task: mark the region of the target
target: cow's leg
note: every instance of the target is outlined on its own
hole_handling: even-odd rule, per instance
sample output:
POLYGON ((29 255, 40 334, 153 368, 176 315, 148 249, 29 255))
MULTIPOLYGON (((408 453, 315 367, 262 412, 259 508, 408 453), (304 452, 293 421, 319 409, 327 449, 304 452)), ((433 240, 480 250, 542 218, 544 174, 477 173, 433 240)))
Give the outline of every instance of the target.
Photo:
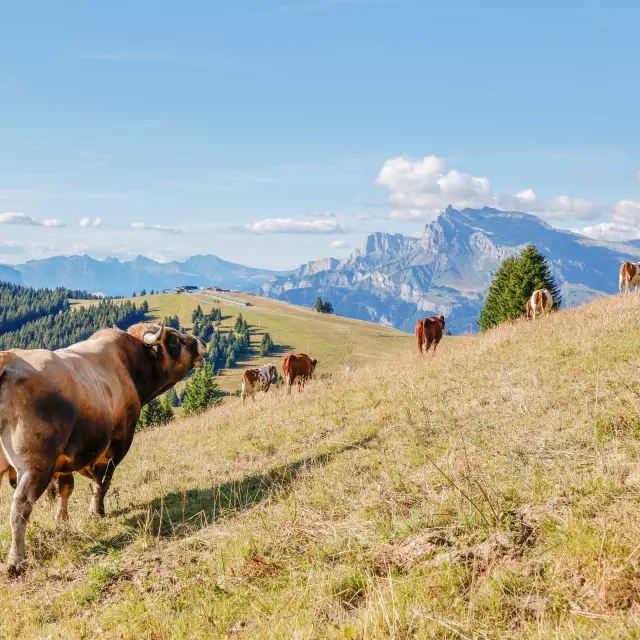
POLYGON ((99 462, 90 472, 90 476, 94 483, 92 486, 92 497, 89 509, 89 513, 90 517, 105 517, 104 499, 110 485, 113 474, 116 466, 113 459, 99 462))
POLYGON ((32 511, 33 505, 46 489, 53 476, 53 470, 46 472, 28 469, 18 473, 18 482, 12 503, 10 519, 12 532, 12 542, 9 553, 7 569, 10 576, 19 576, 26 567, 25 542, 25 534, 28 521, 32 511))
POLYGON ((69 519, 68 512, 68 503, 74 489, 74 478, 73 473, 58 474, 59 475, 55 484, 58 496, 58 503, 55 517, 58 522, 66 521, 69 519))

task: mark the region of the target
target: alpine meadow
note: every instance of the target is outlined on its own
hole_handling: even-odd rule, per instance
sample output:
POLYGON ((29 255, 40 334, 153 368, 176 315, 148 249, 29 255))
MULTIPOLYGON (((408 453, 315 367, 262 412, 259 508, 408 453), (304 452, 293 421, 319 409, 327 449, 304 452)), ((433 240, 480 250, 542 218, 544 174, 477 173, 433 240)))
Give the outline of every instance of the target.
POLYGON ((417 0, 255 0, 177 3, 113 0, 107 3, 3 3, 0 16, 0 432, 0 640, 640 640, 640 87, 638 81, 640 2, 428 2, 417 0))
MULTIPOLYGON (((381 358, 355 371, 337 371, 289 398, 278 388, 254 404, 231 401, 197 416, 138 433, 107 500, 108 518, 96 522, 85 516, 90 484, 79 479, 68 524, 55 525, 52 508, 44 500, 36 503, 29 543, 30 571, 19 582, 0 577, 6 606, 1 622, 2 638, 60 638, 102 635, 121 638, 308 637, 516 637, 611 638, 634 637, 640 623, 637 555, 640 532, 639 426, 635 386, 640 337, 635 321, 640 311, 638 296, 617 296, 554 314, 535 323, 518 320, 467 338, 445 338, 436 357, 381 358)), ((7 519, 11 494, 5 485, 0 508, 2 548, 10 541, 7 519)))

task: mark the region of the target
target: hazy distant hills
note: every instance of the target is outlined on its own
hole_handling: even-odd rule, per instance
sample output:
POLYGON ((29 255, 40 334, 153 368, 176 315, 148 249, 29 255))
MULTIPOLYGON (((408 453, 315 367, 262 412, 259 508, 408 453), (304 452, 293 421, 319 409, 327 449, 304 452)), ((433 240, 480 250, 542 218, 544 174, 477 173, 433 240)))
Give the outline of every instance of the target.
POLYGON ((617 292, 618 270, 622 260, 640 258, 640 240, 629 243, 600 242, 568 231, 553 228, 536 216, 517 212, 505 212, 487 208, 456 210, 450 207, 435 221, 426 225, 421 238, 411 238, 396 234, 375 233, 369 236, 362 247, 343 260, 327 259, 311 262, 286 275, 273 278, 261 286, 260 293, 297 304, 312 305, 318 295, 331 300, 336 313, 362 319, 368 319, 409 331, 413 330, 417 318, 441 313, 447 316, 447 326, 455 333, 477 330, 476 321, 492 276, 504 258, 518 251, 528 243, 534 243, 547 256, 562 287, 566 305, 576 304, 601 294, 617 292))
POLYGON ((195 256, 183 262, 162 263, 140 256, 131 261, 121 262, 114 258, 99 260, 84 256, 56 257, 31 261, 11 267, 0 267, 0 279, 9 279, 15 283, 16 272, 21 284, 34 287, 51 287, 62 286, 73 289, 82 289, 107 295, 130 295, 134 290, 139 292, 142 288, 160 290, 181 285, 214 285, 244 291, 255 291, 264 282, 281 273, 273 271, 251 268, 225 261, 213 255, 195 256), (2 269, 7 270, 8 278, 4 278, 2 269))
POLYGON ((455 333, 477 330, 476 321, 492 276, 504 258, 518 251, 528 243, 534 243, 548 258, 561 285, 565 304, 573 305, 599 295, 617 292, 619 265, 626 259, 640 260, 640 240, 618 243, 597 241, 566 230, 555 229, 536 216, 517 212, 505 212, 487 208, 456 210, 450 207, 435 220, 426 225, 420 239, 399 234, 374 233, 367 237, 362 247, 343 260, 328 258, 306 263, 290 273, 251 268, 223 260, 213 255, 194 256, 183 262, 160 263, 141 256, 127 263, 111 258, 96 260, 88 256, 55 257, 14 266, 0 266, 0 279, 35 287, 66 287, 113 295, 128 295, 143 288, 159 290, 184 285, 213 285, 244 291, 252 291, 300 305, 313 306, 318 295, 329 300, 338 314, 412 331, 417 318, 442 313, 447 317, 447 326, 455 333))

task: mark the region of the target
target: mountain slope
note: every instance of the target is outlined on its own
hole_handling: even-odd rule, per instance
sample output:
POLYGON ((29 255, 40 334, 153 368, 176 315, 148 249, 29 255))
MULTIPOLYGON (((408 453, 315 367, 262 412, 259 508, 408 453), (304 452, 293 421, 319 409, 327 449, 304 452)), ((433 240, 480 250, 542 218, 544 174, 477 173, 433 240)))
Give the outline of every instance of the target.
POLYGON ((8 282, 12 284, 22 284, 22 280, 20 272, 13 268, 7 265, 0 265, 0 281, 8 282))
POLYGON ((213 255, 195 256, 184 262, 159 263, 141 255, 131 261, 123 262, 110 258, 100 261, 83 254, 83 256, 56 257, 31 261, 14 267, 21 275, 23 285, 35 287, 53 287, 62 286, 73 289, 83 289, 93 293, 100 292, 106 295, 128 295, 143 288, 159 290, 184 285, 204 286, 212 285, 244 291, 253 291, 269 278, 281 274, 273 271, 252 268, 225 261, 213 255))
POLYGON ((309 263, 287 275, 273 278, 259 289, 264 294, 298 304, 312 305, 318 295, 331 301, 337 313, 378 322, 411 331, 418 317, 443 313, 453 333, 477 330, 476 322, 494 272, 504 258, 520 250, 528 243, 534 243, 546 255, 561 286, 565 304, 569 306, 589 299, 601 293, 612 293, 617 290, 617 276, 620 263, 629 258, 640 259, 640 248, 629 244, 601 242, 568 231, 555 229, 536 216, 517 212, 505 212, 487 208, 458 210, 449 207, 435 222, 427 224, 421 239, 380 233, 369 236, 362 247, 342 262, 330 259, 309 263))
MULTIPOLYGON (((95 521, 88 519, 89 481, 78 476, 67 525, 56 527, 47 501, 37 502, 29 529, 28 556, 31 568, 23 579, 11 582, 0 572, 4 606, 0 626, 2 638, 188 638, 193 640, 223 638, 599 638, 636 638, 640 620, 638 545, 640 538, 640 423, 635 412, 640 351, 640 298, 615 296, 533 322, 521 321, 480 335, 446 340, 435 358, 384 358, 356 372, 340 372, 289 397, 277 388, 253 404, 232 400, 204 415, 136 435, 132 449, 116 472, 107 501, 107 519, 95 521)), ((8 541, 10 488, 5 484, 0 492, 0 541, 8 541)), ((8 544, 1 544, 0 560, 5 560, 8 544)))
MULTIPOLYGON (((378 324, 332 315, 318 313, 312 310, 253 295, 233 294, 233 299, 249 302, 251 306, 243 307, 196 292, 193 296, 184 294, 164 294, 132 298, 132 302, 139 304, 146 300, 149 306, 148 318, 161 320, 166 316, 178 315, 182 328, 192 329, 192 311, 200 304, 204 312, 208 313, 212 306, 220 308, 223 316, 221 328, 225 332, 233 327, 236 317, 240 313, 250 326, 252 351, 240 360, 233 368, 223 369, 217 377, 217 381, 224 392, 233 393, 239 389, 241 371, 248 366, 258 366, 271 361, 280 366, 281 359, 288 352, 306 352, 319 361, 318 370, 319 374, 336 372, 345 366, 357 368, 373 363, 377 358, 398 355, 414 348, 413 336, 378 324), (274 351, 270 356, 260 357, 258 351, 260 340, 265 332, 269 333, 275 345, 274 351)), ((77 304, 98 304, 94 301, 77 304)))

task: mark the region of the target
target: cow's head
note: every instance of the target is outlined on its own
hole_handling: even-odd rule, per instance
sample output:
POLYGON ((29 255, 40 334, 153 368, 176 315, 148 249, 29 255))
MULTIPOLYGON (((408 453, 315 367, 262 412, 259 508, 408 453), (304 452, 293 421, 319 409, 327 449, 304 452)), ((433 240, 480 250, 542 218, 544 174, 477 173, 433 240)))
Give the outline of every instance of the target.
POLYGON ((318 362, 316 359, 311 359, 311 374, 314 374, 316 366, 317 366, 318 362))
POLYGON ((276 371, 276 367, 274 364, 270 363, 266 366, 268 367, 269 377, 269 381, 273 380, 274 375, 276 371))
POLYGON ((442 314, 440 317, 439 315, 439 319, 441 323, 443 331, 445 328, 445 318, 442 314))
POLYGON ((154 391, 158 393, 169 388, 186 377, 190 370, 201 365, 206 353, 206 344, 198 338, 161 325, 139 323, 129 328, 127 332, 141 341, 147 356, 151 362, 158 388, 154 391))

